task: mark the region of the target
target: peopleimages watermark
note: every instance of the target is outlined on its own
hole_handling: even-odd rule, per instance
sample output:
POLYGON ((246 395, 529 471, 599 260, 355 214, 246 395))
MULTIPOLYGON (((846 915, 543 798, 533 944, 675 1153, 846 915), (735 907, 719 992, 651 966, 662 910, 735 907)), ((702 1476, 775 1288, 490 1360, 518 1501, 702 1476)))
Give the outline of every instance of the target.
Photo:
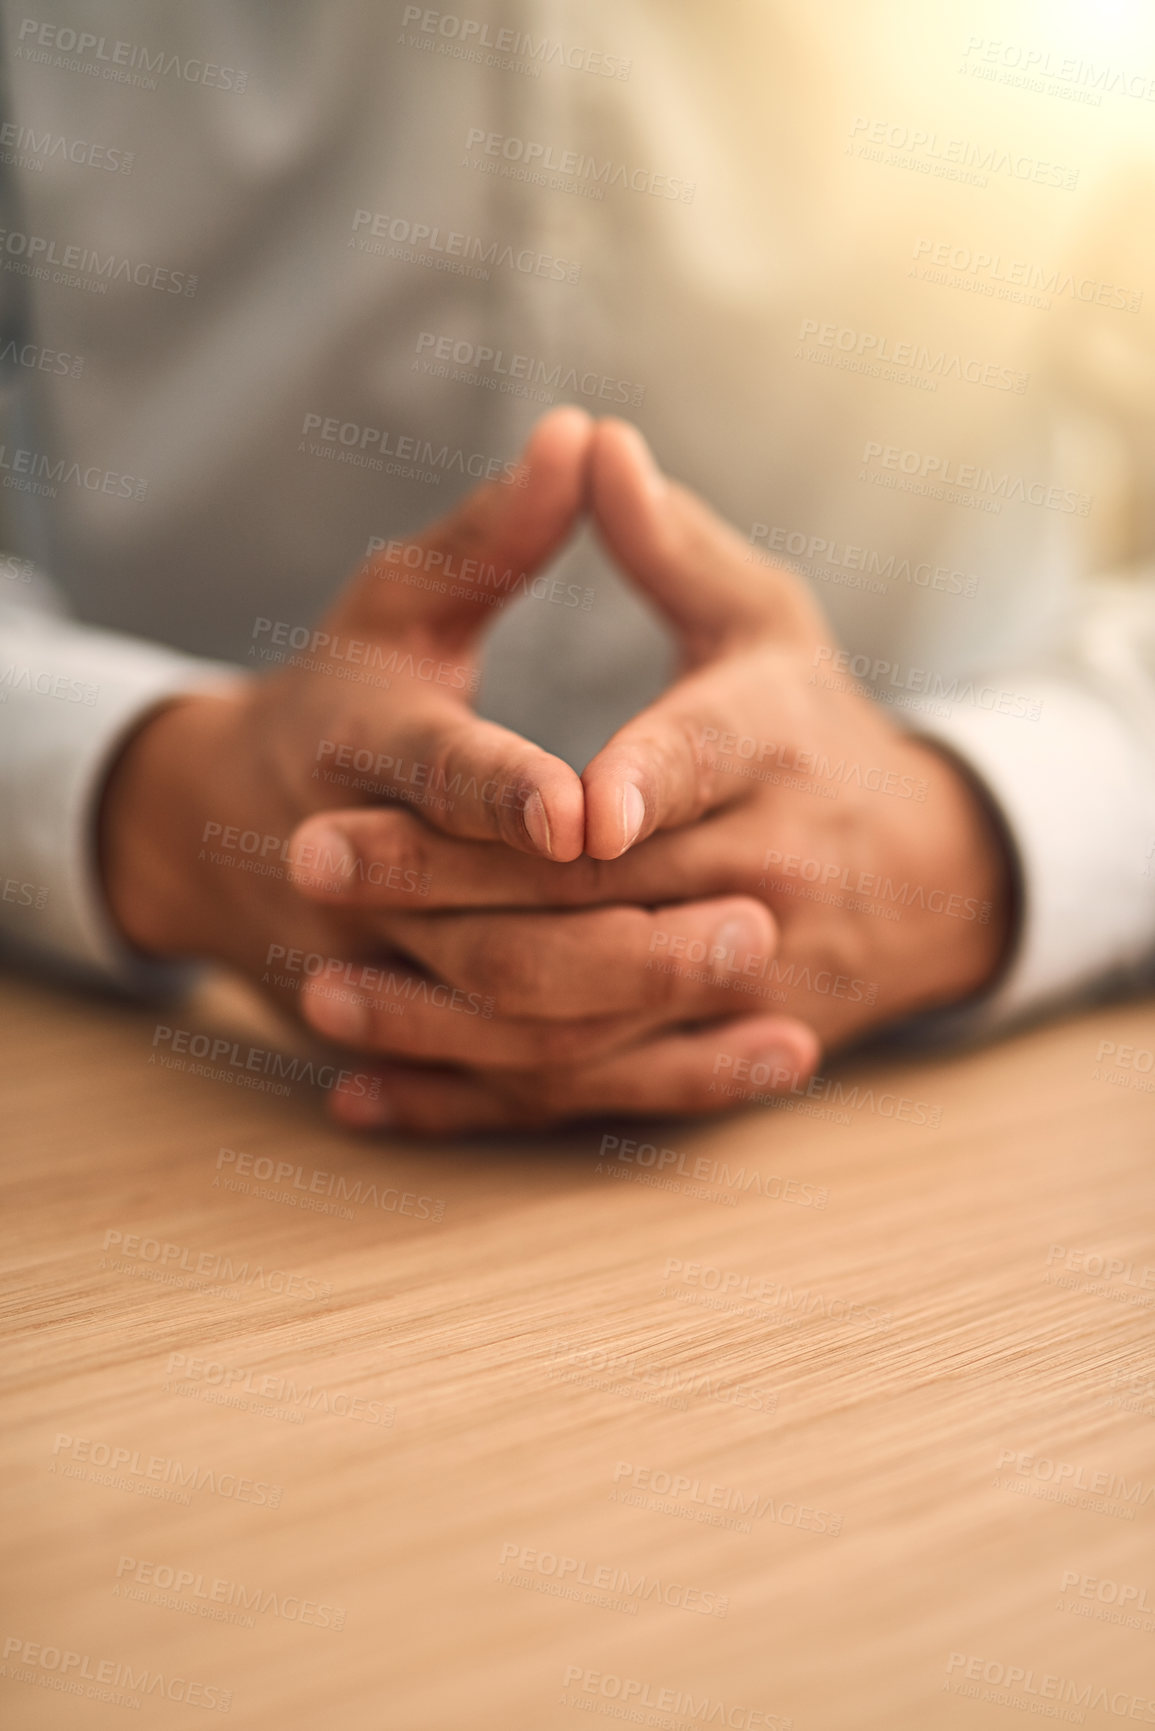
POLYGON ((560 396, 568 402, 579 396, 614 406, 641 407, 645 396, 644 386, 571 363, 550 363, 534 355, 505 350, 466 339, 426 331, 418 334, 414 369, 428 375, 551 404, 560 396))
POLYGON ((1102 1710, 1118 1717, 1155 1725, 1155 1699, 1098 1683, 1080 1683, 1056 1673, 1037 1671, 1033 1666, 952 1651, 947 1660, 944 1689, 967 1698, 1082 1724, 1085 1710, 1102 1710), (984 1692, 979 1684, 988 1685, 984 1692))
POLYGON ((375 536, 369 538, 365 557, 374 561, 374 575, 381 580, 394 581, 426 591, 443 594, 459 592, 459 586, 468 586, 471 598, 481 605, 498 607, 515 598, 533 598, 574 610, 591 611, 596 591, 542 572, 535 576, 509 567, 502 568, 477 558, 463 557, 453 551, 375 536))
POLYGON ((253 623, 247 658, 267 664, 283 665, 389 689, 394 678, 411 678, 472 694, 478 690, 481 676, 475 666, 448 662, 432 656, 415 657, 412 651, 386 647, 376 640, 347 637, 312 626, 257 616, 253 623))
POLYGON ((812 969, 807 963, 784 962, 772 953, 750 952, 739 964, 735 950, 658 928, 651 933, 647 968, 704 983, 720 985, 785 1002, 785 996, 765 991, 750 982, 769 980, 777 986, 853 1002, 873 1003, 877 1000, 878 984, 827 968, 812 969))
POLYGON ((567 43, 547 35, 538 36, 512 27, 496 27, 487 20, 465 17, 411 4, 404 7, 399 44, 469 61, 492 69, 514 71, 538 78, 544 66, 558 67, 622 81, 630 78, 632 61, 622 56, 567 43))
POLYGON ((23 691, 68 703, 78 703, 91 707, 97 704, 101 688, 94 684, 46 669, 35 670, 26 664, 20 667, 14 662, 0 669, 0 703, 8 702, 9 692, 23 691))
POLYGON ((1101 106, 1104 93, 1146 102, 1155 102, 1155 76, 1103 60, 1098 62, 1076 54, 1064 54, 1051 48, 973 35, 968 40, 958 72, 1039 93, 1051 94, 1097 107, 1101 106))
POLYGON ((223 1361, 174 1351, 169 1354, 165 1369, 164 1392, 191 1394, 217 1404, 277 1417, 291 1414, 290 1422, 304 1423, 305 1413, 319 1413, 391 1429, 395 1421, 395 1406, 345 1390, 308 1383, 300 1386, 292 1377, 275 1375, 251 1366, 240 1366, 223 1361), (264 1408, 263 1402, 274 1403, 271 1413, 264 1408))
POLYGON ((1023 395, 1028 388, 1030 373, 944 349, 935 349, 912 339, 896 340, 887 335, 805 317, 800 326, 796 358, 934 392, 942 379, 1023 395))
POLYGON ((1136 1413, 1149 1417, 1155 1417, 1155 1365, 1148 1363, 1141 1368, 1127 1367, 1117 1364, 1112 1367, 1112 1373, 1106 1388, 1126 1391, 1122 1394, 1111 1394, 1106 1401, 1108 1408, 1136 1413), (1144 1399, 1153 1404, 1143 1404, 1144 1399))
POLYGON ((110 1227, 104 1234, 102 1249, 115 1254, 101 1258, 100 1268, 156 1269, 171 1283, 212 1291, 241 1292, 247 1291, 313 1300, 326 1300, 333 1295, 332 1283, 256 1263, 235 1261, 232 1252, 200 1249, 130 1231, 110 1227))
MULTIPOLYGON (((326 768, 314 768, 313 778, 400 801, 452 811, 460 799, 503 809, 524 810, 527 799, 523 788, 491 778, 479 784, 475 775, 464 776, 459 770, 450 775, 440 763, 410 759, 324 739, 318 741, 315 761, 326 768)), ((418 874, 410 869, 405 875, 417 889, 418 874)))
POLYGON ((13 878, 5 878, 0 885, 0 900, 8 904, 33 908, 37 910, 43 909, 49 898, 49 887, 13 878))
POLYGON ((696 1724, 727 1727, 732 1731, 793 1731, 793 1719, 704 1693, 571 1664, 563 1672, 563 1705, 637 1723, 669 1725, 696 1724), (666 1716, 660 1720, 641 1718, 641 1709, 666 1716))
POLYGON ((203 829, 198 860, 211 865, 243 870, 257 876, 288 880, 294 869, 326 874, 321 886, 334 893, 348 887, 354 880, 403 893, 428 896, 433 878, 428 874, 374 860, 367 864, 359 855, 355 859, 312 843, 292 845, 292 838, 208 820, 203 829))
POLYGON ((157 1063, 166 1068, 284 1097, 290 1094, 292 1085, 299 1084, 376 1100, 380 1091, 380 1077, 322 1061, 238 1042, 224 1036, 214 1036, 198 1031, 159 1024, 155 1025, 149 1064, 157 1063))
POLYGON ((581 279, 582 265, 578 262, 520 245, 444 228, 438 223, 359 208, 353 212, 352 231, 345 246, 369 256, 410 263, 475 280, 489 281, 493 268, 508 270, 520 276, 573 285, 581 279))
POLYGON ((1106 1039, 1099 1042, 1092 1079, 1108 1082, 1115 1086, 1146 1093, 1155 1093, 1155 1050, 1138 1047, 1128 1043, 1106 1039))
POLYGON ((347 1218, 355 1218, 348 1203, 436 1223, 444 1218, 446 1199, 358 1178, 349 1180, 344 1174, 316 1168, 309 1174, 302 1165, 223 1147, 218 1150, 213 1188, 220 1187, 317 1212, 338 1213, 347 1218), (267 1185, 290 1188, 261 1188, 267 1185), (330 1198, 336 1206, 327 1206, 330 1198))
POLYGON ((59 486, 74 486, 84 491, 140 502, 146 497, 148 480, 23 447, 12 447, 0 442, 0 470, 3 487, 48 498, 56 497, 59 486))
POLYGON ((441 765, 430 761, 415 760, 323 739, 318 744, 312 778, 324 781, 327 785, 368 793, 373 797, 448 812, 455 809, 459 795, 482 803, 524 809, 524 796, 518 790, 493 778, 479 785, 474 775, 465 779, 459 770, 450 777, 441 765))
POLYGON ((10 122, 0 123, 0 160, 34 172, 42 171, 46 163, 54 159, 110 172, 129 174, 133 171, 135 153, 123 149, 48 131, 38 133, 33 126, 10 122))
POLYGON ((762 1494, 708 1482, 689 1475, 618 1460, 614 1470, 614 1485, 609 1498, 627 1505, 748 1534, 752 1532, 754 1522, 763 1520, 808 1532, 836 1537, 841 1531, 844 1515, 803 1503, 762 1494))
POLYGON ((704 726, 698 730, 699 766, 825 798, 837 799, 843 786, 853 786, 870 792, 924 803, 928 792, 928 781, 876 765, 864 765, 846 757, 831 759, 824 752, 704 726))
POLYGON ((1067 1289, 1087 1291, 1107 1297, 1113 1301, 1148 1308, 1155 1304, 1155 1264, 1139 1265, 1126 1256, 1106 1253, 1086 1247, 1069 1247, 1052 1242, 1047 1251, 1045 1281, 1067 1289))
POLYGON ((1053 1242, 1048 1249, 1046 1260, 1048 1268, 1058 1261, 1064 1270, 1083 1273, 1095 1278, 1120 1279, 1131 1286, 1147 1290, 1155 1288, 1155 1264, 1139 1264, 1122 1255, 1110 1255, 1083 1247, 1068 1247, 1053 1242))
POLYGON ((1086 517, 1091 512, 1093 496, 1068 487, 972 463, 958 463, 954 458, 869 440, 864 445, 859 479, 873 485, 892 487, 999 515, 1005 503, 1020 503, 1086 517))
POLYGON ((840 543, 837 538, 755 522, 749 533, 750 549, 746 561, 773 566, 780 564, 771 554, 787 554, 793 565, 815 579, 886 595, 893 579, 927 590, 972 598, 979 590, 979 575, 942 566, 848 543, 840 543))
POLYGON ((828 1188, 794 1179, 766 1174, 745 1165, 731 1166, 727 1160, 703 1155, 691 1156, 673 1149, 610 1134, 602 1134, 596 1170, 633 1167, 637 1172, 621 1170, 616 1175, 644 1182, 655 1177, 662 1187, 711 1200, 720 1199, 718 1192, 732 1192, 727 1201, 735 1206, 739 1196, 752 1195, 801 1207, 825 1208, 828 1201, 828 1188), (679 1177, 692 1181, 687 1185, 678 1184, 679 1177))
POLYGON ((716 1053, 709 1092, 718 1092, 735 1099, 848 1124, 850 1111, 865 1111, 889 1120, 934 1127, 942 1122, 942 1106, 887 1090, 877 1094, 873 1088, 816 1073, 805 1080, 787 1065, 723 1052, 716 1053), (811 1107, 810 1102, 821 1102, 821 1107, 811 1107))
POLYGON ((633 1615, 646 1603, 654 1602, 685 1611, 720 1618, 728 1614, 729 1598, 716 1592, 642 1573, 633 1576, 628 1567, 603 1563, 506 1541, 502 1546, 496 1581, 633 1615))
POLYGON ((1148 1417, 1155 1417, 1155 1368, 1149 1365, 1139 1370, 1115 1364, 1112 1369, 1112 1374, 1108 1387, 1117 1391, 1108 1397, 1107 1404, 1111 1409, 1133 1413, 1148 1417))
POLYGON ((232 1691, 224 1687, 149 1668, 149 1663, 98 1657, 63 1645, 28 1640, 23 1634, 6 1636, 0 1673, 13 1681, 32 1684, 111 1705, 140 1711, 148 1697, 162 1698, 178 1704, 226 1713, 232 1709, 232 1691))
POLYGON ((1030 153, 957 137, 940 136, 937 131, 916 125, 858 116, 853 121, 844 153, 881 164, 985 188, 993 176, 1068 191, 1077 190, 1081 170, 1036 157, 1030 153))
POLYGON ((817 1315, 832 1321, 861 1324, 884 1332, 893 1327, 893 1316, 878 1304, 866 1303, 840 1295, 818 1292, 808 1286, 797 1291, 781 1281, 743 1271, 670 1256, 665 1263, 662 1295, 713 1309, 735 1309, 751 1315, 782 1309, 796 1320, 817 1315), (719 1302, 703 1301, 701 1294, 714 1295, 719 1302))
POLYGON ((681 1411, 690 1411, 691 1398, 766 1415, 776 1411, 778 1399, 776 1391, 695 1368, 670 1365, 644 1352, 613 1349, 568 1338, 555 1338, 551 1343, 547 1373, 551 1380, 558 1380, 681 1411))
POLYGON ((202 1571, 185 1566, 122 1554, 118 1559, 112 1595, 194 1615, 211 1620, 251 1628, 256 1626, 256 1615, 269 1615, 284 1621, 337 1632, 345 1630, 346 1609, 279 1588, 253 1587, 226 1577, 206 1576, 202 1571))
POLYGON ((496 457, 407 433, 397 433, 387 428, 307 412, 304 417, 297 453, 439 486, 443 475, 455 473, 478 480, 502 480, 510 485, 524 487, 529 483, 517 460, 496 457))
POLYGON ((17 35, 16 58, 151 90, 158 88, 158 78, 168 78, 222 91, 244 92, 248 81, 248 72, 122 39, 115 39, 26 16, 21 21, 17 35))
POLYGON ((495 173, 597 200, 603 199, 607 188, 618 188, 646 196, 692 204, 696 191, 696 183, 610 158, 602 159, 544 141, 521 138, 476 126, 467 129, 464 165, 490 173, 495 173))
POLYGON ((903 668, 900 664, 824 644, 813 650, 812 668, 828 666, 833 674, 851 674, 851 681, 841 683, 812 672, 809 683, 821 684, 831 689, 852 690, 854 681, 865 681, 872 699, 915 708, 924 707, 923 700, 945 706, 932 712, 949 714, 951 704, 963 704, 1009 717, 1039 721, 1043 702, 1022 693, 1010 692, 956 674, 948 678, 936 670, 918 667, 903 668))
POLYGON ((1068 297, 1072 303, 1139 313, 1143 298, 1143 289, 1121 287, 1098 278, 1076 274, 1064 267, 1046 267, 1032 262, 1013 259, 979 247, 920 237, 915 240, 911 257, 916 261, 909 274, 917 279, 941 286, 960 288, 976 294, 1049 310, 1052 298, 1068 297))
POLYGON ((1006 1448, 1001 1451, 996 1466, 996 1476, 1011 1468, 1006 1477, 995 1476, 994 1487, 1042 1500, 1053 1501, 1126 1520, 1134 1520, 1139 1509, 1145 1508, 1155 1494, 1155 1483, 1146 1484, 1140 1479, 1129 1481, 1123 1473, 1006 1448))
POLYGON ((144 1451, 90 1437, 77 1437, 67 1433, 57 1433, 51 1450, 50 1470, 59 1476, 83 1480, 159 1500, 190 1504, 190 1492, 207 1491, 224 1499, 275 1510, 280 1507, 284 1487, 247 1476, 144 1451))
POLYGON ((32 561, 9 554, 1 554, 0 559, 0 577, 8 581, 24 584, 32 584, 36 576, 36 566, 32 561))
POLYGON ((57 376, 78 378, 83 375, 85 364, 83 356, 57 351, 34 342, 25 341, 19 342, 14 338, 9 338, 0 344, 0 370, 7 366, 19 366, 28 370, 45 371, 57 376))
POLYGON ((1057 1610, 1123 1627, 1135 1628, 1147 1633, 1155 1632, 1155 1605, 1149 1599, 1147 1586, 1123 1583, 1085 1573, 1076 1568, 1063 1570, 1059 1590, 1061 1595, 1071 1594, 1069 1602, 1060 1597, 1057 1610))
MULTIPOLYGON (((273 944, 268 949, 262 982, 293 991, 300 988, 308 978, 323 982, 319 995, 400 1015, 413 1003, 439 1010, 491 1019, 494 1008, 493 996, 471 992, 409 972, 396 973, 386 964, 374 965, 273 944)), ((393 868, 401 876, 401 867, 393 868)))
POLYGON ((106 294, 110 283, 119 282, 190 298, 197 292, 198 276, 116 252, 103 253, 86 245, 63 242, 54 237, 28 233, 20 230, 0 229, 0 249, 3 253, 3 268, 14 273, 88 292, 106 294))
POLYGON ((894 920, 900 919, 903 909, 916 908, 969 922, 990 923, 991 902, 904 879, 899 883, 888 876, 851 867, 838 862, 769 849, 764 856, 758 888, 772 888, 776 894, 794 894, 894 920))

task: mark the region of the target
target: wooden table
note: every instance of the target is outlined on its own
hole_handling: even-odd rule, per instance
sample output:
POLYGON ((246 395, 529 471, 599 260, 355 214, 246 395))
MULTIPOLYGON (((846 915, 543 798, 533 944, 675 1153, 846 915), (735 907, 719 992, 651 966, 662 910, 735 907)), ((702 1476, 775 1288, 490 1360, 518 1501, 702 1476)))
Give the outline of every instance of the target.
POLYGON ((6 1209, 12 1286, 3 1417, 3 1723, 12 1728, 196 1726, 222 1713, 247 1731, 568 1731, 589 1723, 848 1731, 1024 1726, 1026 1714, 1102 1727, 1155 1717, 1155 1151, 1155 1004, 1114 1005, 967 1055, 863 1063, 833 1071, 825 1096, 710 1124, 583 1128, 561 1136, 450 1145, 348 1140, 327 1127, 309 1074, 262 1092, 272 1039, 228 993, 175 1012, 112 1005, 10 980, 2 987, 6 1209), (160 1028, 230 1029, 212 1078, 160 1028))

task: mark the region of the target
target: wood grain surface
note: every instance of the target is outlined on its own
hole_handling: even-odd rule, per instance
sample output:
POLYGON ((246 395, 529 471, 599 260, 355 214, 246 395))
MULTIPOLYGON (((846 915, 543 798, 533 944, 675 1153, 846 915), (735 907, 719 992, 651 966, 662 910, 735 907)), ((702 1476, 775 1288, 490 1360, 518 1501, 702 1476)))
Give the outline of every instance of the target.
POLYGON ((1155 1004, 1114 1005, 961 1056, 861 1060, 833 1070, 814 1098, 713 1123, 589 1126, 559 1136, 441 1145, 347 1139, 328 1128, 308 1072, 265 1091, 275 1037, 232 991, 210 991, 181 1012, 121 1006, 10 980, 2 987, 7 1301, 3 1415, 3 1724, 16 1730, 229 1723, 258 1731, 569 1731, 588 1723, 845 1731, 984 1731, 1043 1718, 1094 1726, 1155 1722, 1155 1080, 1155 1004), (211 1076, 173 1048, 203 1028, 226 1031, 211 1076))

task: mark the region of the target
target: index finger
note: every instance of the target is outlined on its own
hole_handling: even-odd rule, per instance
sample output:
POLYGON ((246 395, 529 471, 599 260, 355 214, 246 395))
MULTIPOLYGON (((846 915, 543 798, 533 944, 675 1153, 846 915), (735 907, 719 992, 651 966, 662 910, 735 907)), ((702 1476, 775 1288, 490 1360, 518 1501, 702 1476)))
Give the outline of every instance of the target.
POLYGON ((436 833, 414 811, 397 806, 327 812, 297 830, 290 848, 292 881, 305 897, 356 911, 373 912, 478 908, 567 908, 630 901, 649 905, 733 893, 754 894, 760 874, 757 855, 747 859, 721 831, 722 818, 708 818, 688 829, 656 836, 618 861, 604 862, 583 857, 564 864, 483 842, 436 833), (322 829, 333 839, 321 847, 322 829))
MULTIPOLYGON (((315 776, 365 802, 394 801, 415 806, 431 828, 462 838, 504 842, 510 849, 552 860, 572 860, 581 853, 584 831, 584 798, 579 778, 569 765, 518 734, 452 702, 428 702, 391 729, 384 750, 371 741, 371 717, 361 718, 349 739, 321 741, 315 776)), ((325 810, 306 819, 294 836, 291 851, 294 858, 335 856, 341 817, 325 810)))
POLYGON ((657 831, 690 825, 707 814, 750 797, 751 788, 722 765, 725 743, 743 741, 749 716, 765 709, 767 688, 774 681, 773 652, 762 646, 746 655, 727 659, 687 676, 617 732, 590 763, 581 777, 585 793, 585 850, 593 859, 612 861, 657 831))
POLYGON ((465 645, 474 639, 509 591, 500 583, 539 571, 569 539, 586 501, 588 460, 594 427, 587 412, 567 404, 552 410, 536 422, 517 465, 507 465, 505 475, 475 488, 443 518, 413 536, 382 542, 335 610, 352 614, 367 633, 430 628, 441 640, 465 645))

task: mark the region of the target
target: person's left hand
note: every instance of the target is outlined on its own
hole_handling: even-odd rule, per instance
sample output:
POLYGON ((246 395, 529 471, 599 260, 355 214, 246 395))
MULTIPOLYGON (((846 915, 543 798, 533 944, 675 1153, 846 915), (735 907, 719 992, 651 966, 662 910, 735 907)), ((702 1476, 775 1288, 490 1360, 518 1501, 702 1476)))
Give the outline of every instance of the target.
MULTIPOLYGON (((500 845, 442 838, 396 808, 340 814, 345 840, 367 862, 417 864, 436 883, 439 912, 404 914, 359 873, 345 900, 380 909, 382 936, 453 987, 493 995, 497 1016, 549 1022, 557 1034, 554 1056, 527 1069, 505 1062, 428 1070, 442 1055, 434 1048, 383 1068, 384 1091, 395 1121, 426 1131, 549 1122, 597 1112, 711 1111, 797 1083, 829 1048, 924 1009, 958 1003, 987 986, 998 971, 1011 923, 1011 869, 998 828, 966 774, 946 754, 900 730, 852 680, 831 674, 837 652, 820 611, 799 578, 751 563, 748 546, 693 495, 659 475, 639 434, 621 422, 598 427, 592 459, 591 510, 609 553, 670 619, 684 647, 684 675, 609 742, 584 772, 586 857, 565 866, 516 854, 500 845), (594 1060, 566 1061, 567 1027, 603 1016, 617 1043, 594 1060), (710 926, 711 899, 728 897, 730 917, 744 922, 729 935, 710 926)), ((321 997, 305 1005, 314 1026, 373 1051, 389 1050, 389 1007, 361 995, 358 1028, 332 1026, 321 997)), ((303 891, 326 899, 326 887, 299 878, 303 891)))

